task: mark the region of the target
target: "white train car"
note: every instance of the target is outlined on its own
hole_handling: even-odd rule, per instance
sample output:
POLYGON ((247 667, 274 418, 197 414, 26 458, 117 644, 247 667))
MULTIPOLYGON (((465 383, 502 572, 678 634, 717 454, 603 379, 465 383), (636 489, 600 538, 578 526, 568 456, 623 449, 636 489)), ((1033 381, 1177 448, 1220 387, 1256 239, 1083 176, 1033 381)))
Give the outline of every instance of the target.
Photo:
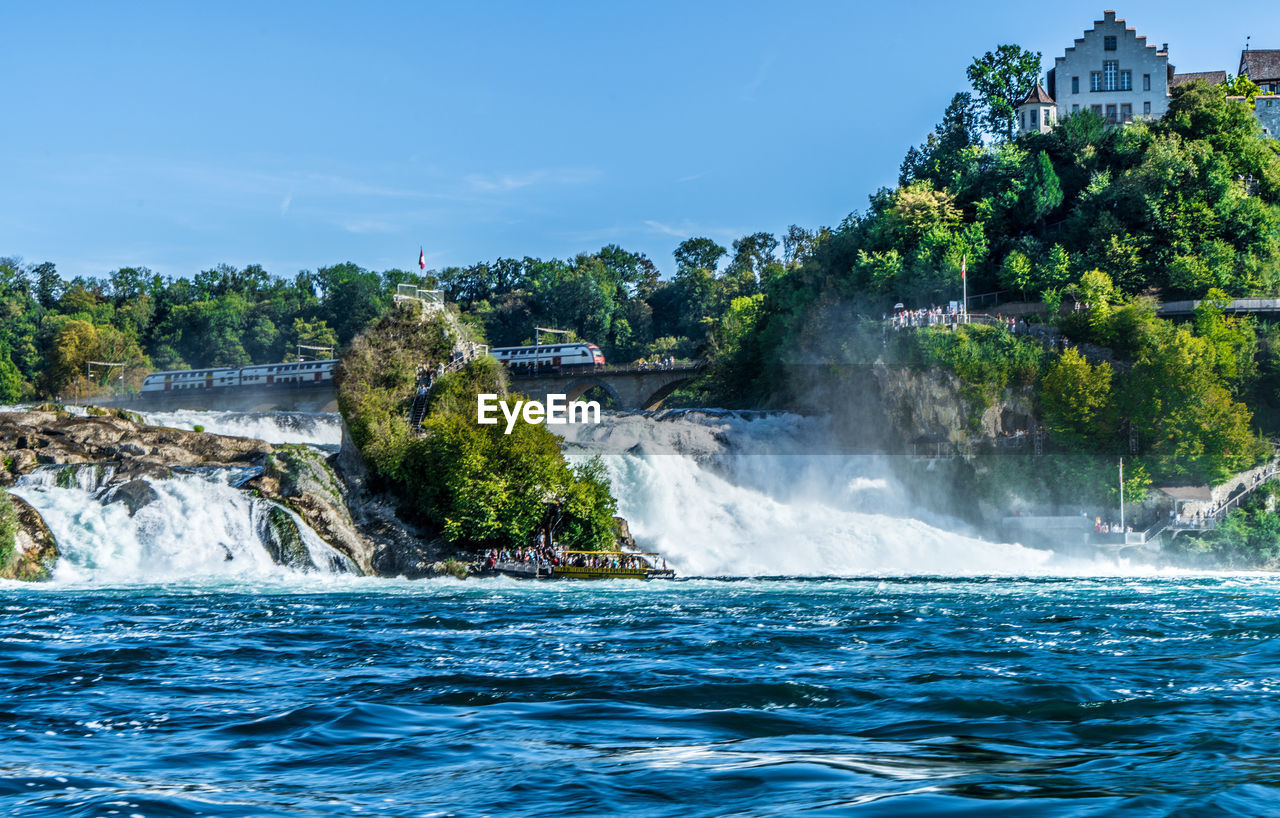
POLYGON ((568 343, 564 344, 533 345, 516 347, 492 348, 489 354, 513 370, 548 369, 554 370, 569 368, 592 367, 605 365, 605 358, 597 345, 588 343, 568 343))
POLYGON ((167 392, 197 389, 212 389, 238 386, 240 382, 240 370, 229 368, 215 368, 211 369, 166 371, 152 373, 143 380, 140 392, 167 392))
POLYGON ((333 360, 265 364, 246 367, 240 370, 240 386, 285 385, 303 386, 332 384, 333 373, 339 361, 333 360))

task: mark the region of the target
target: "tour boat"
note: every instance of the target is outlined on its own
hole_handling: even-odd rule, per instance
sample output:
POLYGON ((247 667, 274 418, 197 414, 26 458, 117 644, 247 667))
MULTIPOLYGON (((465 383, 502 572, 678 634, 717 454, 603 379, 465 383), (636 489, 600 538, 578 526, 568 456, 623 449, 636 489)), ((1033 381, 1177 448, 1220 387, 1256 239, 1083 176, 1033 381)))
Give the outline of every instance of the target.
POLYGON ((659 554, 647 552, 613 551, 562 551, 560 564, 554 565, 544 560, 527 562, 499 561, 481 569, 480 574, 496 573, 517 578, 540 579, 606 579, 615 578, 638 579, 675 579, 675 570, 667 567, 657 567, 659 561, 665 562, 659 554))

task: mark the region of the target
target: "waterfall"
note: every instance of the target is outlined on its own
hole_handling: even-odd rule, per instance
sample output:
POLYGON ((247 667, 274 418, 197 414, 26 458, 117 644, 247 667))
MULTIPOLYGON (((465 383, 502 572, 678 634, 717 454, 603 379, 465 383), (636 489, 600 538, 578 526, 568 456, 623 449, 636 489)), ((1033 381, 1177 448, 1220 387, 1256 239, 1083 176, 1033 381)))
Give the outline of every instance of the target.
POLYGON ((599 425, 561 426, 573 458, 602 455, 620 508, 641 548, 660 552, 685 576, 838 575, 1007 575, 1109 573, 1127 570, 1123 564, 1100 565, 1088 560, 1069 560, 1048 550, 980 540, 959 522, 929 515, 912 506, 885 456, 832 453, 825 420, 784 413, 674 412, 611 414, 599 425))
POLYGON ((49 466, 22 477, 10 491, 26 500, 40 513, 57 541, 61 555, 53 573, 57 581, 127 584, 214 578, 259 578, 303 571, 343 572, 353 570, 349 560, 324 543, 296 514, 234 487, 254 472, 246 469, 198 470, 165 478, 145 477, 131 483, 145 495, 131 514, 130 504, 119 500, 106 467, 90 464, 79 466, 49 466))

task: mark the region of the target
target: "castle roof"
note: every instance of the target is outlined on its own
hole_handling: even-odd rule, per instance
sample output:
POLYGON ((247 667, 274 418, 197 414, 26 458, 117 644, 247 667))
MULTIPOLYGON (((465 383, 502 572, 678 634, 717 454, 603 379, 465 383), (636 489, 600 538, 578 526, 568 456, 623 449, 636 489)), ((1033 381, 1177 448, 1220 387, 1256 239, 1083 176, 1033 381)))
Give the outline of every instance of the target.
POLYGON ((1045 90, 1038 81, 1034 87, 1028 94, 1019 104, 1019 106, 1030 104, 1055 104, 1054 100, 1045 90))
POLYGON ((1280 50, 1242 50, 1239 74, 1247 75, 1255 83, 1264 80, 1271 80, 1280 79, 1280 50))
POLYGON ((1169 83, 1170 87, 1173 88, 1194 80, 1203 80, 1212 85, 1224 84, 1227 80, 1227 73, 1224 71, 1209 71, 1207 72, 1199 72, 1175 73, 1169 83))

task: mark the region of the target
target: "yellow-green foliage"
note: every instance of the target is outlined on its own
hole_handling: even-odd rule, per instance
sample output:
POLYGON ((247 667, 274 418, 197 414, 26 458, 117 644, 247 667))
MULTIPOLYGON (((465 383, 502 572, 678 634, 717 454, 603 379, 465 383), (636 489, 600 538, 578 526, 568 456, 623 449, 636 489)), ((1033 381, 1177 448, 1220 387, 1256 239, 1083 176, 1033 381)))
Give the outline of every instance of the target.
POLYGON ((1112 369, 1104 362, 1093 367, 1074 347, 1066 350, 1050 367, 1040 386, 1040 398, 1046 425, 1052 432, 1073 441, 1080 441, 1097 434, 1107 421, 1106 414, 1111 407, 1112 369))

